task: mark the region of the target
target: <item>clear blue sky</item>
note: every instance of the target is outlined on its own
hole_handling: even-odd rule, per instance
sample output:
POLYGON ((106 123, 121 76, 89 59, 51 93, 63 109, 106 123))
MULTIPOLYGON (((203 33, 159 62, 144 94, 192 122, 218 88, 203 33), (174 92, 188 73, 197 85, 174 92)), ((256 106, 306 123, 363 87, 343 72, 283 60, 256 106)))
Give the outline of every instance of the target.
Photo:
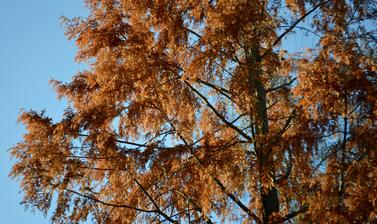
POLYGON ((64 107, 64 102, 57 102, 56 96, 48 82, 52 78, 63 80, 69 80, 72 75, 83 67, 74 62, 75 49, 74 44, 67 41, 64 35, 64 29, 60 24, 59 17, 63 15, 69 17, 86 14, 81 0, 0 0, 0 98, 1 102, 0 119, 0 215, 0 223, 9 224, 21 224, 25 223, 32 224, 49 223, 48 219, 43 217, 39 211, 34 214, 29 210, 25 211, 23 206, 19 204, 23 195, 19 191, 18 182, 9 179, 8 174, 12 164, 7 151, 13 145, 20 141, 24 130, 22 125, 15 123, 21 108, 39 110, 46 109, 48 115, 52 116, 58 120, 64 107))

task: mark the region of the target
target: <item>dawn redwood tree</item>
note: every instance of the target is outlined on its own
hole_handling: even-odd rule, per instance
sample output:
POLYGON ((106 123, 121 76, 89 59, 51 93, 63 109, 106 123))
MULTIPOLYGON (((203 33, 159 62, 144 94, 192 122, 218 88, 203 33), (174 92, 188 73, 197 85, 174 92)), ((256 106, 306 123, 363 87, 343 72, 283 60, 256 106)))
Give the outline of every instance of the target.
POLYGON ((23 140, 9 151, 16 161, 10 174, 14 178, 20 178, 25 206, 45 212, 53 208, 52 223, 78 223, 90 218, 96 223, 203 223, 226 222, 263 223, 298 222, 313 223, 364 223, 377 221, 377 116, 376 34, 377 4, 374 0, 165 0, 152 1, 130 0, 85 0, 91 14, 84 18, 63 19, 68 39, 75 40, 78 48, 77 61, 88 63, 88 69, 76 74, 70 83, 52 81, 59 97, 67 99, 69 103, 60 122, 54 123, 46 114, 33 111, 22 112, 19 119, 28 128, 23 140), (305 49, 295 50, 284 42, 303 32, 313 41, 305 49))

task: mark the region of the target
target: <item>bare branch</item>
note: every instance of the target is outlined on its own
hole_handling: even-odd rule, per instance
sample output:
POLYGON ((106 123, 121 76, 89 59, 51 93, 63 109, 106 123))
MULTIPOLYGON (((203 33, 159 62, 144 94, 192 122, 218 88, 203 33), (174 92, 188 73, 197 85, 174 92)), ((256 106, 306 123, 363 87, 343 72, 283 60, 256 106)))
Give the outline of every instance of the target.
MULTIPOLYGON (((321 38, 322 36, 317 33, 316 32, 305 27, 299 26, 295 26, 297 27, 293 27, 295 28, 303 30, 309 32, 318 37, 321 38)), ((276 27, 279 28, 288 28, 292 26, 283 25, 283 26, 276 27)))

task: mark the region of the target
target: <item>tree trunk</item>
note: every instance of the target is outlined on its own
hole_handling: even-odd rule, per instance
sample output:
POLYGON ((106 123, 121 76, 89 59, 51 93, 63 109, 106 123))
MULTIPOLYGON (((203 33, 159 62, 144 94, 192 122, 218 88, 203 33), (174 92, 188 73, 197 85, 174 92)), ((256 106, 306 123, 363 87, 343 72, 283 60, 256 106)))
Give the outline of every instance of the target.
POLYGON ((262 199, 264 214, 263 221, 264 223, 268 223, 269 218, 273 212, 279 212, 279 207, 278 192, 276 188, 274 187, 271 189, 266 193, 262 193, 262 199))
POLYGON ((269 187, 264 181, 266 176, 270 176, 274 179, 274 168, 271 154, 271 149, 262 146, 267 145, 263 141, 264 137, 269 133, 269 127, 267 113, 267 101, 265 88, 263 83, 261 80, 262 71, 260 66, 261 62, 259 51, 259 47, 255 47, 251 52, 248 58, 248 79, 250 95, 255 98, 255 102, 250 113, 250 117, 254 122, 255 133, 257 137, 254 146, 259 164, 259 168, 261 188, 261 193, 263 209, 263 223, 268 223, 271 214, 275 212, 279 212, 279 205, 278 190, 274 187, 269 187))

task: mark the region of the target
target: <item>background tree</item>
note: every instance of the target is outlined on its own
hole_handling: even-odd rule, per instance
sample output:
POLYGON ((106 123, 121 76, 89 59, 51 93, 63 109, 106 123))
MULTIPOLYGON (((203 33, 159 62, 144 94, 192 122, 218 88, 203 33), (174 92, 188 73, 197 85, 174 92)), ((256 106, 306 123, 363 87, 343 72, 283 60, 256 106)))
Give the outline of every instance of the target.
POLYGON ((377 154, 375 144, 377 140, 377 85, 375 48, 377 42, 374 27, 377 16, 376 2, 372 0, 332 0, 210 1, 193 0, 187 1, 85 0, 91 14, 85 18, 64 19, 69 39, 75 40, 78 48, 77 61, 89 63, 89 68, 76 74, 70 83, 52 82, 59 96, 68 99, 69 104, 61 121, 55 123, 43 113, 32 111, 21 113, 20 120, 28 128, 23 140, 10 150, 16 161, 10 177, 21 177, 21 187, 25 195, 23 203, 46 213, 57 195, 52 221, 57 223, 80 222, 90 217, 99 223, 163 222, 214 222, 220 220, 231 222, 242 221, 249 223, 276 223, 288 221, 345 223, 349 221, 362 222, 375 221, 377 217, 377 154), (282 42, 294 32, 305 32, 319 41, 306 49, 290 52, 282 42))

